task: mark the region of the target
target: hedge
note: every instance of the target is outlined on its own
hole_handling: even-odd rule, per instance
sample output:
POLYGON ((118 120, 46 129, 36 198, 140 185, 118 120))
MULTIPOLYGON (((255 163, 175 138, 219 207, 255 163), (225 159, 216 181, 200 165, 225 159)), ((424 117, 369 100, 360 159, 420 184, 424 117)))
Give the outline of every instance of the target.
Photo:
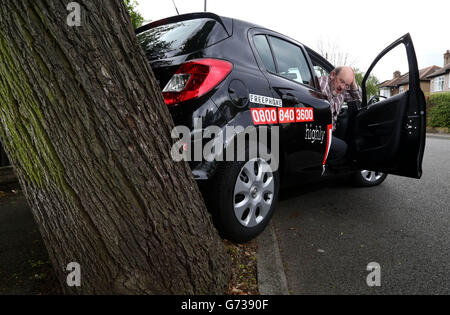
POLYGON ((445 93, 434 94, 430 95, 429 101, 430 107, 428 115, 428 126, 435 127, 450 128, 450 92, 443 92, 445 93))

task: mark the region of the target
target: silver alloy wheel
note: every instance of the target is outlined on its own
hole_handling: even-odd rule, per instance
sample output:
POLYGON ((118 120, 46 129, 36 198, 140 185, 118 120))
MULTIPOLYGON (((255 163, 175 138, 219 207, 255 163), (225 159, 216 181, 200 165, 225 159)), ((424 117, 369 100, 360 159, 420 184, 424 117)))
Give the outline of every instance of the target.
POLYGON ((363 179, 369 182, 375 182, 379 180, 384 174, 384 173, 372 171, 366 170, 361 170, 361 174, 363 179))
POLYGON ((249 228, 254 227, 261 223, 268 214, 272 205, 274 196, 275 188, 274 177, 272 170, 267 162, 259 158, 255 158, 245 163, 238 175, 235 184, 233 199, 235 215, 241 225, 249 228))

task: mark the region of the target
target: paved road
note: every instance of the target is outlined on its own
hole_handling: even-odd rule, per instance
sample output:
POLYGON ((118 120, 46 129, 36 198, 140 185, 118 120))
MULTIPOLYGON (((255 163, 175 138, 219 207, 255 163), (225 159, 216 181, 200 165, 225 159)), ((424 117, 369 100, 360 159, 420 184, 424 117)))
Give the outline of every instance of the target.
POLYGON ((4 194, 3 191, 0 195, 0 295, 5 294, 32 294, 55 293, 48 286, 54 284, 50 280, 54 279, 54 274, 48 261, 48 254, 45 248, 36 224, 33 218, 30 210, 22 193, 15 194, 11 193, 4 194))
POLYGON ((424 174, 421 180, 390 176, 382 185, 372 188, 356 188, 340 183, 330 183, 326 186, 304 187, 282 193, 280 203, 273 220, 277 235, 290 293, 295 294, 450 294, 450 140, 446 139, 427 138, 427 142, 423 166, 424 174), (369 262, 378 262, 381 267, 381 287, 370 287, 365 283, 369 273, 366 269, 369 262))

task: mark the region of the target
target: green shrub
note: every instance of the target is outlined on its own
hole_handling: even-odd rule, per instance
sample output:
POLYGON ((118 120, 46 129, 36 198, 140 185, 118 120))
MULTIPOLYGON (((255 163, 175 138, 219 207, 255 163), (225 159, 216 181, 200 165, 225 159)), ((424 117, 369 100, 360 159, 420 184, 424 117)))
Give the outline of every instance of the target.
POLYGON ((446 93, 432 94, 429 100, 430 106, 428 118, 428 126, 433 127, 437 127, 450 128, 450 92, 444 92, 446 93))

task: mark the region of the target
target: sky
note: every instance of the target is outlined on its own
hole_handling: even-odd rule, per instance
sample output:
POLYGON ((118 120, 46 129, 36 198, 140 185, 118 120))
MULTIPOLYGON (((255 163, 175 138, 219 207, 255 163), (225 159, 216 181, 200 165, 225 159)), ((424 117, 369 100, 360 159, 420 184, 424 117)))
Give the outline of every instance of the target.
MULTIPOLYGON (((282 0, 207 0, 207 11, 223 16, 239 19, 257 24, 288 36, 318 51, 320 45, 330 51, 335 47, 335 51, 348 55, 352 66, 365 72, 379 53, 392 42, 409 32, 413 40, 420 69, 433 65, 443 66, 443 54, 450 49, 450 0, 378 0, 374 1, 360 0, 322 0, 318 1, 282 0)), ((138 11, 149 21, 154 21, 177 14, 173 2, 174 1, 180 14, 204 11, 204 0, 139 0, 138 11)), ((381 81, 391 79, 394 71, 399 70, 403 74, 409 71, 404 46, 397 48, 379 62, 372 73, 381 81)))

